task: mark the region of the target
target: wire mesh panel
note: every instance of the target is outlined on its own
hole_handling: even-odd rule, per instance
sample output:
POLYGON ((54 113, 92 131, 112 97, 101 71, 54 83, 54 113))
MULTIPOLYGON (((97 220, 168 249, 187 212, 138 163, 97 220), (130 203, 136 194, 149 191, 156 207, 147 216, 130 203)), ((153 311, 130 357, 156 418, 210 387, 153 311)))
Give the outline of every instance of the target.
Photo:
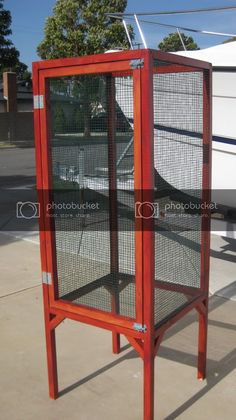
POLYGON ((198 379, 205 379, 206 365, 209 272, 210 228, 211 116, 211 68, 209 64, 157 51, 145 49, 49 61, 33 64, 37 178, 39 192, 41 257, 48 371, 49 395, 55 400, 58 396, 57 358, 55 330, 62 320, 68 318, 107 329, 112 331, 112 351, 117 355, 120 351, 120 334, 124 335, 144 362, 144 418, 152 420, 154 404, 154 360, 165 331, 194 307, 199 315, 198 352, 198 379))
POLYGON ((117 185, 118 236, 119 271, 127 274, 120 292, 120 307, 123 314, 131 317, 135 317, 135 256, 135 245, 134 194, 134 136, 133 113, 133 79, 131 76, 121 77, 115 78, 116 102, 117 111, 124 116, 129 130, 123 131, 123 137, 119 144, 117 143, 116 169, 117 185))
POLYGON ((113 77, 101 74, 92 74, 50 79, 51 131, 51 149, 54 216, 58 298, 124 316, 135 317, 134 226, 133 182, 134 168, 132 148, 133 130, 132 120, 133 116, 133 82, 131 77, 113 77), (129 118, 124 110, 129 108, 129 118))
POLYGON ((158 208, 158 218, 155 222, 155 278, 156 282, 155 295, 155 323, 158 324, 162 322, 179 309, 194 299, 194 295, 190 293, 191 288, 200 288, 201 238, 201 216, 200 206, 202 195, 203 136, 203 76, 202 71, 188 71, 174 72, 170 64, 162 62, 155 62, 153 78, 154 115, 154 146, 155 204, 158 208))

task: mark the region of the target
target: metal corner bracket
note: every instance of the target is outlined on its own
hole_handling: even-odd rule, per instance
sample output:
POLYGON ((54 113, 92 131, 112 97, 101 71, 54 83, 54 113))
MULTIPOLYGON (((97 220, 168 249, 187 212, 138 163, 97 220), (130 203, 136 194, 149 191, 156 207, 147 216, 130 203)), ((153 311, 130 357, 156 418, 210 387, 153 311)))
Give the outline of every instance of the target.
POLYGON ((43 284, 51 285, 52 283, 52 278, 51 273, 47 272, 42 272, 42 280, 43 284))
POLYGON ((147 329, 146 325, 143 325, 138 323, 134 323, 133 326, 134 330, 138 331, 139 332, 145 333, 147 330, 147 329))
POLYGON ((44 109, 44 96, 42 95, 34 95, 34 109, 44 109))
POLYGON ((132 69, 139 69, 143 67, 144 65, 144 58, 139 58, 141 59, 134 59, 130 61, 130 65, 132 69))

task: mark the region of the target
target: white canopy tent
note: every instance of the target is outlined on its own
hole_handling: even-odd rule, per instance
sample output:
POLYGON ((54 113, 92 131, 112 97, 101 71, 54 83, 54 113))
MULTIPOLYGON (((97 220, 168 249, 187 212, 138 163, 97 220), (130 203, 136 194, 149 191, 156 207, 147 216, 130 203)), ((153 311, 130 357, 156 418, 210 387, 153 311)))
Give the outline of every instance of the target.
POLYGON ((236 41, 226 43, 203 49, 194 51, 182 51, 177 53, 177 54, 205 61, 212 63, 213 67, 236 67, 236 41))
MULTIPOLYGON (((236 178, 235 174, 236 162, 236 126, 235 122, 236 110, 236 41, 218 45, 205 49, 193 51, 182 51, 177 54, 205 61, 212 63, 213 69, 213 114, 212 119, 213 133, 212 178, 213 198, 216 202, 232 207, 236 208, 236 178)), ((235 237, 236 233, 229 235, 228 230, 234 230, 232 225, 226 229, 226 235, 235 237)))
MULTIPOLYGON (((233 207, 233 213, 235 213, 236 205, 236 178, 235 174, 236 162, 236 127, 235 123, 236 115, 236 41, 235 41, 195 51, 182 51, 175 53, 184 56, 212 63, 213 69, 213 105, 212 126, 213 130, 212 177, 213 201, 226 207, 229 215, 233 207)), ((109 14, 110 17, 122 19, 132 50, 134 46, 129 36, 126 19, 135 21, 144 49, 148 47, 142 28, 143 23, 152 25, 156 25, 175 28, 179 34, 182 43, 183 45, 180 30, 212 35, 220 35, 230 37, 236 36, 235 34, 212 32, 204 30, 179 27, 169 24, 153 21, 146 20, 146 17, 153 16, 186 14, 212 12, 218 12, 226 10, 235 10, 236 6, 226 6, 218 8, 209 8, 185 10, 137 13, 130 13, 126 14, 118 13, 109 14)), ((228 236, 236 237, 236 226, 227 226, 225 228, 225 235, 221 230, 220 234, 228 236)), ((194 186, 194 182, 190 179, 190 183, 194 186)), ((162 176, 166 179, 164 172, 162 176)))

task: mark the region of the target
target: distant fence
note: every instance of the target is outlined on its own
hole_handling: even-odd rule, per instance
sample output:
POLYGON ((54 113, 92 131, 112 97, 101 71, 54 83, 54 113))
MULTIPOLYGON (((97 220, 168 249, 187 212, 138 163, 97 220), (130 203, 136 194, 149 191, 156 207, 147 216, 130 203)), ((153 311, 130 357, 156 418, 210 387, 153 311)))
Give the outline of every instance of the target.
POLYGON ((27 143, 34 146, 34 133, 33 116, 33 112, 18 112, 16 113, 0 113, 0 142, 6 142, 13 143, 22 142, 27 143))

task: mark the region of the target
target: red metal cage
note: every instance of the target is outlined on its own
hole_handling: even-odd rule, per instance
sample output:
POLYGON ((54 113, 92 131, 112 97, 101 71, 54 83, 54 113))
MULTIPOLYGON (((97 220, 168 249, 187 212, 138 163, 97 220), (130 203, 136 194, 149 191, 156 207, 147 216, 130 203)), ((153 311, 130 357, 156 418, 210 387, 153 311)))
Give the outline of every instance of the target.
POLYGON ((136 50, 82 57, 37 62, 33 64, 35 132, 38 195, 40 203, 40 239, 49 385, 50 398, 58 397, 55 329, 66 317, 112 331, 112 346, 114 354, 120 351, 120 334, 124 335, 144 362, 144 420, 154 419, 154 360, 165 331, 193 308, 199 313, 198 378, 204 378, 206 373, 207 322, 209 278, 211 138, 211 67, 208 63, 154 50, 136 50))

